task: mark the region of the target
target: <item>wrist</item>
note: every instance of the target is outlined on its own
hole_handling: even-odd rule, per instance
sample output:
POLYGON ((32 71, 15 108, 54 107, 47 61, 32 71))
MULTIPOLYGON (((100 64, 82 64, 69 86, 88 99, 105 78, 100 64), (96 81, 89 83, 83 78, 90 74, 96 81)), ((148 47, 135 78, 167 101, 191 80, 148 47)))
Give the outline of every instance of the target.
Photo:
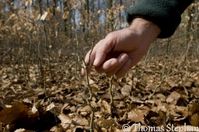
POLYGON ((141 38, 145 40, 150 43, 154 41, 158 36, 160 33, 160 28, 155 24, 150 21, 146 20, 142 18, 135 18, 132 22, 129 27, 129 29, 134 31, 137 34, 142 36, 141 38))

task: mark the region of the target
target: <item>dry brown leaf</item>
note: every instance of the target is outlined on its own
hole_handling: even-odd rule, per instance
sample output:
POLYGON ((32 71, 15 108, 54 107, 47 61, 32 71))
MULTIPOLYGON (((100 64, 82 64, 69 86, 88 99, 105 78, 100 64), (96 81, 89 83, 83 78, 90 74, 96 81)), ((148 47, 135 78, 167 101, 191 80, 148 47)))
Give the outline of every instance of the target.
POLYGON ((36 113, 34 114, 31 112, 29 107, 23 103, 16 103, 14 104, 13 104, 11 108, 6 108, 1 111, 0 112, 0 122, 7 124, 8 124, 16 123, 14 122, 21 118, 26 118, 24 117, 32 116, 36 117, 39 115, 36 113))
POLYGON ((49 111, 53 109, 54 107, 55 109, 55 105, 56 104, 52 103, 51 104, 47 106, 46 111, 49 111))
POLYGON ((187 107, 180 106, 176 106, 175 109, 176 112, 182 114, 184 117, 188 117, 189 116, 189 112, 187 107))
POLYGON ((190 115, 195 114, 193 113, 198 113, 199 111, 199 104, 196 100, 196 102, 193 102, 188 105, 188 107, 190 115))
POLYGON ((70 125, 72 123, 72 119, 68 116, 64 115, 66 114, 61 114, 57 117, 61 120, 61 126, 65 129, 67 129, 70 125))
POLYGON ((183 82, 182 83, 183 86, 189 88, 191 88, 193 86, 194 80, 190 79, 188 79, 183 82))
POLYGON ((194 83, 194 84, 198 89, 199 87, 199 77, 194 83))
POLYGON ((51 128, 50 131, 51 132, 64 132, 63 128, 62 128, 59 126, 55 126, 51 128))
POLYGON ((77 116, 73 118, 73 123, 81 126, 88 126, 89 125, 89 121, 85 118, 78 116, 77 116))
POLYGON ((125 85, 121 90, 122 95, 125 96, 130 96, 130 94, 132 90, 131 86, 129 85, 125 85))
POLYGON ((64 124, 68 124, 72 123, 72 121, 70 117, 65 115, 66 114, 61 114, 57 117, 62 121, 60 122, 64 124))
POLYGON ((97 103, 99 103, 99 105, 101 108, 103 112, 111 114, 111 108, 110 104, 106 101, 105 100, 101 100, 97 103))
POLYGON ((144 122, 144 118, 148 111, 146 110, 136 109, 131 110, 128 114, 128 119, 134 122, 144 122))
POLYGON ((190 119, 190 121, 191 125, 196 126, 198 126, 199 128, 199 113, 196 113, 192 115, 190 119))
POLYGON ((191 92, 191 94, 192 94, 197 97, 199 97, 199 85, 197 88, 193 88, 191 92))
POLYGON ((22 128, 18 129, 13 132, 26 132, 26 130, 22 128))
POLYGON ((145 123, 150 126, 159 126, 164 125, 166 118, 166 113, 162 111, 149 111, 145 117, 145 123))
POLYGON ((173 92, 167 97, 166 102, 169 103, 176 104, 178 100, 179 100, 181 96, 178 92, 175 91, 173 92))
POLYGON ((91 109, 89 105, 86 106, 82 108, 80 108, 77 110, 79 114, 80 113, 82 116, 86 116, 91 113, 91 109))
POLYGON ((176 87, 178 84, 177 85, 176 80, 172 79, 169 79, 169 77, 166 81, 169 86, 169 87, 173 88, 171 87, 176 87))
POLYGON ((100 119, 97 121, 98 125, 102 128, 106 128, 106 129, 111 127, 117 124, 116 123, 114 120, 115 119, 110 118, 112 119, 100 119))

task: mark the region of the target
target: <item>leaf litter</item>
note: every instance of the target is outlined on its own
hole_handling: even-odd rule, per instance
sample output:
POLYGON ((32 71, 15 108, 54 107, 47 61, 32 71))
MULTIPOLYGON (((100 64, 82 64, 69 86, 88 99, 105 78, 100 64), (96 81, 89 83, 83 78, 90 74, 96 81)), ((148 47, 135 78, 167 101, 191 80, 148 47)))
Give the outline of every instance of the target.
MULTIPOLYGON (((86 81, 83 77, 76 77, 74 69, 69 68, 64 71, 54 64, 55 65, 51 71, 46 69, 45 72, 45 90, 42 86, 40 80, 37 66, 31 66, 29 69, 29 80, 27 80, 26 75, 24 75, 20 65, 12 66, 1 66, 0 71, 0 84, 1 88, 0 93, 0 131, 13 131, 17 132, 30 131, 49 131, 56 132, 89 131, 90 129, 91 120, 93 120, 93 125, 94 131, 110 131, 117 132, 122 131, 122 129, 130 131, 138 131, 135 127, 131 127, 124 129, 125 125, 133 126, 133 124, 140 123, 142 128, 149 126, 165 126, 169 124, 175 125, 176 130, 182 130, 179 132, 186 130, 195 130, 199 125, 199 72, 197 68, 192 68, 192 65, 198 65, 198 63, 190 62, 186 65, 182 65, 179 69, 173 60, 163 61, 158 61, 154 60, 145 64, 141 63, 135 67, 123 78, 119 80, 113 79, 112 83, 113 87, 113 103, 111 106, 110 101, 111 101, 109 92, 110 84, 109 78, 104 75, 99 75, 95 72, 91 72, 89 76, 90 86, 92 88, 93 94, 92 98, 88 100, 89 96, 89 92, 87 88, 86 81), (15 74, 16 72, 21 74, 15 74), (95 115, 92 117, 92 113, 95 115)), ((70 68, 72 64, 67 64, 70 68)))

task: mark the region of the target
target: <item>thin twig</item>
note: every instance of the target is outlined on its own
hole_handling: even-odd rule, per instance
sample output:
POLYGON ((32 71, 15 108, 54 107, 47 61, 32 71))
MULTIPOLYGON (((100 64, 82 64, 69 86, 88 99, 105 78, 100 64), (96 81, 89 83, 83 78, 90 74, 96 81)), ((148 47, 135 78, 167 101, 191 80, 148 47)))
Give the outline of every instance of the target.
POLYGON ((113 83, 112 85, 113 81, 113 77, 114 79, 113 75, 109 80, 109 89, 110 99, 111 113, 112 116, 113 112, 114 104, 113 93, 113 83))
POLYGON ((91 114, 90 127, 90 132, 94 132, 94 112, 92 108, 90 109, 92 109, 91 114))
POLYGON ((91 67, 90 62, 91 54, 93 50, 93 47, 94 43, 92 43, 92 47, 90 52, 89 55, 89 61, 86 65, 86 62, 83 60, 85 67, 84 68, 86 69, 83 69, 87 72, 85 73, 86 75, 86 81, 87 87, 89 91, 89 97, 90 98, 86 99, 87 104, 90 106, 91 110, 91 114, 90 127, 90 132, 94 132, 94 110, 91 104, 91 102, 93 95, 92 87, 90 86, 89 77, 90 74, 89 73, 91 67))
POLYGON ((91 100, 93 96, 92 88, 91 88, 89 80, 89 74, 90 76, 89 72, 91 67, 90 62, 91 56, 93 49, 94 43, 92 43, 91 52, 90 50, 89 57, 89 62, 86 64, 84 60, 83 61, 85 66, 86 76, 87 87, 89 91, 89 96, 90 94, 89 99, 90 100, 91 100))
POLYGON ((112 85, 113 77, 111 77, 109 81, 109 86, 110 84, 109 88, 110 100, 110 105, 113 106, 113 90, 112 85))
POLYGON ((87 104, 88 104, 91 109, 91 113, 90 118, 91 116, 89 127, 90 125, 90 132, 94 132, 94 114, 95 110, 91 104, 91 100, 90 102, 88 98, 86 98, 82 97, 82 98, 86 103, 87 104))

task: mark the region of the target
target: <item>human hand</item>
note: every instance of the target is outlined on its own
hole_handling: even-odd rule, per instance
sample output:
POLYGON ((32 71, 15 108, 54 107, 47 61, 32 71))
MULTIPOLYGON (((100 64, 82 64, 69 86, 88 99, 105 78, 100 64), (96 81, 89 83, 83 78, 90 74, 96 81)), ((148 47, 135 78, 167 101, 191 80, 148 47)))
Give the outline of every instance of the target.
POLYGON ((136 18, 129 27, 116 31, 110 33, 103 39, 96 44, 93 49, 88 52, 85 58, 85 62, 87 65, 94 66, 96 70, 100 73, 104 72, 105 73, 110 76, 111 75, 115 75, 119 78, 123 76, 131 67, 138 63, 141 59, 147 52, 151 43, 156 39, 160 32, 160 29, 156 25, 149 21, 145 20, 141 18, 136 18))

